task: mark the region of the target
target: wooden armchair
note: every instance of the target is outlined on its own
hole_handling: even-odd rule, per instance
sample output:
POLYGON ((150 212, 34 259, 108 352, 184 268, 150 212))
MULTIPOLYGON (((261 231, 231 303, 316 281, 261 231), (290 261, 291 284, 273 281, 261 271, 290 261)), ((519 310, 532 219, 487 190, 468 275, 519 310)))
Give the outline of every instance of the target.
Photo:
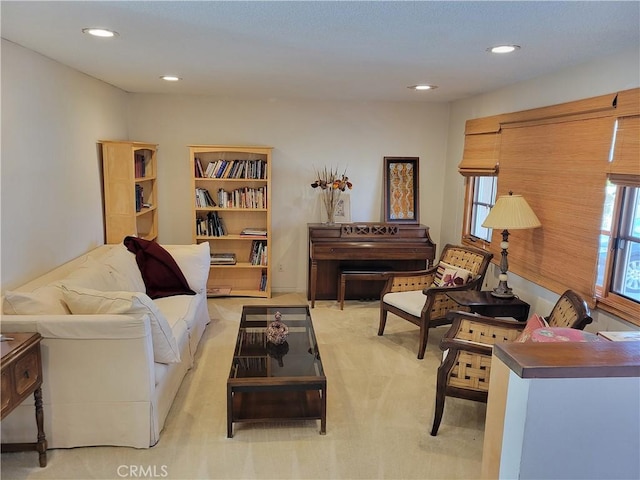
MULTIPOLYGON (((487 403, 493 344, 514 341, 525 328, 526 323, 488 317, 462 312, 451 312, 448 317, 452 325, 441 341, 440 348, 445 352, 437 374, 436 400, 434 418, 431 435, 436 436, 443 414, 445 397, 449 396, 487 403)), ((551 327, 565 327, 581 330, 592 321, 588 306, 575 292, 568 290, 558 299, 549 316, 545 318, 551 327)))
POLYGON ((488 266, 493 254, 478 249, 447 244, 444 248, 438 264, 427 270, 408 272, 390 272, 391 275, 381 293, 380 308, 380 319, 378 335, 382 337, 386 325, 387 313, 390 312, 418 326, 420 339, 417 358, 423 360, 428 338, 429 328, 452 323, 446 316, 449 311, 466 309, 449 298, 445 293, 457 290, 479 290, 482 285, 488 266), (440 262, 471 272, 472 277, 468 283, 457 286, 434 286, 434 281, 440 262))

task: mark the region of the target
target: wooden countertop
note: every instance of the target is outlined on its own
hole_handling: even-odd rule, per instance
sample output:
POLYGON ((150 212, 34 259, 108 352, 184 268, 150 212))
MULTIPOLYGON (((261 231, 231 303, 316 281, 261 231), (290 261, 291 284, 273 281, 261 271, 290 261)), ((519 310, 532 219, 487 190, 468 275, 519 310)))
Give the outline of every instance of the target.
POLYGON ((640 342, 621 342, 604 341, 598 342, 518 343, 512 342, 495 344, 493 353, 521 378, 587 378, 610 377, 640 377, 640 342))

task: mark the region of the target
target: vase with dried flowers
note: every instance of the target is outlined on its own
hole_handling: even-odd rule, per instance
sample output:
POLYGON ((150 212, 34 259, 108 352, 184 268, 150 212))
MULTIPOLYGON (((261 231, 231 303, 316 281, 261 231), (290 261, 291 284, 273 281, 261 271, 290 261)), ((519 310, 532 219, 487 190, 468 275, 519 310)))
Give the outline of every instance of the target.
POLYGON ((341 193, 348 189, 352 189, 353 186, 346 174, 346 170, 341 174, 338 173, 338 169, 324 167, 322 170, 316 170, 316 179, 311 185, 312 188, 320 188, 323 202, 327 215, 327 224, 333 224, 335 219, 335 211, 340 199, 341 193))

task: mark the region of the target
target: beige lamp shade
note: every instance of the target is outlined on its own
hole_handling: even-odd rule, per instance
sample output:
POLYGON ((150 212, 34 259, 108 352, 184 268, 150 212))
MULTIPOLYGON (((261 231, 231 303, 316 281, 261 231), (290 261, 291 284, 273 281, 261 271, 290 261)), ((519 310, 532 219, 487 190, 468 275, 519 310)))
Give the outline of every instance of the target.
POLYGON ((513 230, 522 229, 528 229, 540 227, 541 223, 533 211, 524 198, 520 195, 515 195, 511 194, 500 196, 482 224, 482 227, 488 228, 513 230))

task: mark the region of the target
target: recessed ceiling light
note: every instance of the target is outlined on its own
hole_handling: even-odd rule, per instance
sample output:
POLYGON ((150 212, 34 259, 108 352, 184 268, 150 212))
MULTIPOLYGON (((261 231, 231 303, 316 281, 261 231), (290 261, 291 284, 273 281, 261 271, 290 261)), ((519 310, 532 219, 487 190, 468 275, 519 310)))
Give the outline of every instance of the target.
POLYGON ((163 80, 172 82, 176 82, 180 80, 181 80, 181 78, 177 76, 173 75, 164 75, 160 77, 163 80))
POLYGON ((415 90, 432 90, 438 88, 436 85, 420 84, 416 85, 415 85, 407 87, 407 88, 415 90))
POLYGON ((517 45, 500 45, 488 48, 487 49, 488 52, 500 54, 506 53, 510 53, 520 49, 521 47, 517 45))
POLYGON ((102 28, 84 28, 83 27, 82 32, 94 36, 106 38, 113 37, 118 35, 118 33, 114 31, 102 28))

